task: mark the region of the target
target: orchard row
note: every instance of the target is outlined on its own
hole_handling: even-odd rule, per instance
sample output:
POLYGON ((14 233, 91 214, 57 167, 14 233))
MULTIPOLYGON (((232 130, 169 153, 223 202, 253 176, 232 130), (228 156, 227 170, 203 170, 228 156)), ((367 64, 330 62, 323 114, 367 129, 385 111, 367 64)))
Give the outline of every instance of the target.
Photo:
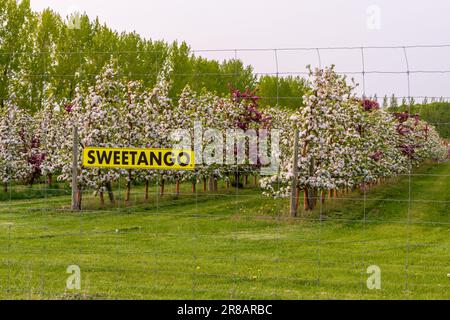
MULTIPOLYGON (((262 132, 276 130, 280 139, 275 149, 275 142, 268 138, 270 157, 276 158, 277 168, 270 176, 261 176, 259 180, 265 196, 286 197, 291 193, 293 172, 293 153, 294 131, 299 133, 298 182, 296 188, 307 196, 308 208, 312 209, 319 194, 336 190, 346 190, 375 182, 381 179, 409 172, 413 167, 428 159, 443 161, 447 156, 447 149, 433 126, 421 120, 419 116, 406 113, 393 114, 381 109, 376 101, 356 98, 355 84, 334 72, 334 67, 311 71, 301 107, 294 111, 278 107, 260 109, 256 92, 232 90, 230 97, 220 97, 211 92, 196 93, 186 85, 177 102, 169 98, 171 66, 167 63, 162 70, 154 87, 149 89, 138 81, 130 81, 118 76, 115 61, 110 61, 96 78, 95 85, 85 89, 76 87, 74 99, 63 101, 55 98, 55 89, 49 84, 45 84, 42 108, 32 115, 15 104, 17 98, 13 95, 6 101, 0 116, 0 179, 6 189, 11 182, 32 183, 45 176, 50 184, 54 180, 72 182, 72 127, 78 127, 80 153, 83 146, 104 147, 168 148, 175 144, 173 131, 178 129, 190 141, 196 141, 194 123, 200 123, 205 128, 211 128, 224 134, 231 129, 262 132)), ((129 201, 132 186, 136 181, 145 184, 147 199, 149 182, 158 181, 163 195, 165 182, 175 182, 178 193, 180 182, 190 181, 194 190, 197 183, 209 181, 210 189, 216 188, 218 179, 222 179, 237 186, 249 175, 260 176, 263 163, 223 162, 223 152, 207 144, 199 151, 218 161, 198 162, 194 171, 142 170, 82 167, 81 156, 78 162, 78 189, 80 206, 82 190, 94 190, 103 203, 106 192, 114 202, 113 184, 123 177, 127 184, 126 201, 129 201)), ((202 139, 210 142, 221 138, 203 133, 202 139)), ((249 153, 250 142, 246 142, 245 147, 249 153)))

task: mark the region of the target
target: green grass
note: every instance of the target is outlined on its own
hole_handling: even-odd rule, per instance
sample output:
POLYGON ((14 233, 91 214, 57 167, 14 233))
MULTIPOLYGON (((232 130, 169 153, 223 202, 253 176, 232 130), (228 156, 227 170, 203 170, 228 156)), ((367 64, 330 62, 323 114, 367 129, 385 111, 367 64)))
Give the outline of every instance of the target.
POLYGON ((32 186, 26 185, 17 185, 13 184, 8 186, 7 192, 0 191, 0 201, 20 200, 25 199, 33 199, 44 198, 52 196, 69 195, 71 192, 70 188, 64 184, 54 184, 51 186, 46 185, 48 184, 40 183, 32 186))
POLYGON ((99 209, 98 199, 86 196, 86 211, 75 213, 66 210, 70 200, 68 195, 0 202, 0 299, 53 299, 57 298, 80 299, 112 299, 121 298, 146 299, 372 299, 450 299, 450 252, 450 163, 423 165, 412 177, 403 176, 371 189, 365 197, 358 192, 326 202, 316 211, 295 219, 288 218, 288 200, 275 200, 262 197, 257 189, 226 190, 222 188, 217 194, 202 193, 190 194, 188 185, 183 186, 183 194, 177 198, 168 194, 161 199, 156 197, 156 188, 152 188, 152 196, 148 202, 143 201, 142 188, 136 187, 133 194, 134 204, 126 207, 121 201, 116 206, 99 209), (66 290, 66 267, 73 264, 81 266, 81 291, 66 290), (381 269, 381 290, 369 290, 366 286, 366 268, 377 264, 381 269))

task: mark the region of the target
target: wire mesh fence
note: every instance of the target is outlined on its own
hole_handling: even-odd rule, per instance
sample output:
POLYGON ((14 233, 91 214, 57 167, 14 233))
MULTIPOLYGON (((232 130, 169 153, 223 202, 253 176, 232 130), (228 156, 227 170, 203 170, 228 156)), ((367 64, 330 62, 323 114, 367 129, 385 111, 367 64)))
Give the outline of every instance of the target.
MULTIPOLYGON (((411 162, 408 172, 388 179, 370 188, 325 196, 314 212, 302 212, 295 218, 290 217, 289 199, 275 199, 263 197, 258 184, 259 176, 236 171, 244 179, 241 186, 225 176, 214 182, 199 180, 194 187, 188 180, 177 184, 175 179, 164 181, 158 174, 146 184, 134 182, 127 200, 127 182, 124 174, 110 186, 115 199, 110 202, 105 191, 103 204, 94 190, 84 189, 82 211, 71 211, 71 191, 68 183, 54 182, 49 186, 42 178, 31 187, 17 182, 9 182, 0 198, 0 295, 4 298, 20 298, 115 299, 119 298, 170 299, 222 298, 227 299, 268 299, 449 298, 450 221, 449 217, 450 197, 448 190, 450 175, 448 164, 427 163, 415 169, 411 162)), ((280 78, 290 75, 308 76, 305 65, 321 68, 335 63, 337 73, 347 75, 359 84, 358 95, 378 98, 395 93, 397 99, 406 99, 410 111, 414 100, 421 103, 425 98, 440 101, 449 101, 450 64, 447 59, 450 45, 424 46, 245 49, 192 50, 192 54, 211 59, 240 59, 255 66, 255 76, 272 75, 280 78)), ((174 70, 172 77, 211 78, 238 74, 178 73, 174 70)), ((157 76, 160 70, 145 70, 141 73, 121 74, 119 65, 119 77, 138 79, 157 76)), ((148 52, 97 52, 104 56, 129 59, 148 52)), ((62 79, 78 78, 93 79, 97 74, 51 74, 62 79)), ((278 103, 299 97, 280 96, 278 88, 274 97, 278 103)), ((26 75, 31 79, 48 77, 46 73, 26 75)), ((85 63, 79 51, 60 53, 67 55, 80 55, 80 64, 85 63)), ((446 122, 432 122, 437 127, 450 125, 446 122)))

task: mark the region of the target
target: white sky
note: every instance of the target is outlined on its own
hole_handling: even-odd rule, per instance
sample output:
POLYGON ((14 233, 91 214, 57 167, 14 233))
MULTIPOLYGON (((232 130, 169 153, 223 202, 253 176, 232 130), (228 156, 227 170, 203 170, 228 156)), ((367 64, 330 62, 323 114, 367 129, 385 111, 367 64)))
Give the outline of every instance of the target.
MULTIPOLYGON (((126 0, 31 0, 32 9, 39 10, 49 7, 64 15, 74 10, 85 12, 93 18, 97 16, 112 28, 121 31, 135 31, 146 38, 185 41, 195 50, 204 49, 294 48, 305 47, 368 46, 389 46, 450 44, 450 0, 380 0, 376 1, 358 0, 222 0, 126 0)), ((413 96, 450 96, 450 73, 412 73, 411 78, 411 92, 413 96)), ((450 70, 450 47, 427 49, 408 49, 408 55, 411 70, 450 70)), ((366 94, 377 93, 379 97, 385 94, 407 95, 406 74, 383 74, 366 74, 366 94)), ((369 50, 365 51, 366 70, 393 71, 406 71, 403 50, 369 50)), ((292 51, 278 51, 278 71, 282 73, 304 72, 307 64, 318 65, 317 52, 292 51)), ((335 63, 339 71, 362 71, 361 54, 360 50, 347 50, 337 51, 321 50, 322 65, 335 63)), ((277 71, 274 51, 238 51, 236 56, 255 67, 255 72, 272 73, 277 71)), ((224 52, 201 52, 205 57, 220 59, 234 57, 234 51, 224 52)), ((361 76, 354 76, 358 82, 362 82, 361 76)))

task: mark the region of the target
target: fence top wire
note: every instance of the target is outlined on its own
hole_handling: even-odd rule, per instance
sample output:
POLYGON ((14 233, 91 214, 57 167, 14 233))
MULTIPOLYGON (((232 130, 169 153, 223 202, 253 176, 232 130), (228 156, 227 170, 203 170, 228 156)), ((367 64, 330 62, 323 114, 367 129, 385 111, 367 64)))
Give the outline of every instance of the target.
MULTIPOLYGON (((235 48, 191 49, 188 51, 192 53, 213 52, 229 52, 233 53, 253 51, 289 51, 314 51, 321 50, 319 51, 332 50, 348 50, 393 49, 397 49, 401 50, 406 49, 415 49, 438 48, 450 48, 450 44, 435 44, 423 45, 417 44, 415 45, 370 46, 345 46, 303 47, 257 48, 235 48)), ((86 53, 95 54, 111 54, 154 53, 168 53, 164 50, 159 49, 157 50, 117 50, 95 51, 86 50, 72 51, 58 51, 57 54, 82 54, 86 53)), ((40 51, 31 53, 22 51, 6 52, 0 52, 0 55, 18 55, 22 54, 31 55, 45 54, 54 53, 51 51, 46 51, 42 50, 40 51)))

